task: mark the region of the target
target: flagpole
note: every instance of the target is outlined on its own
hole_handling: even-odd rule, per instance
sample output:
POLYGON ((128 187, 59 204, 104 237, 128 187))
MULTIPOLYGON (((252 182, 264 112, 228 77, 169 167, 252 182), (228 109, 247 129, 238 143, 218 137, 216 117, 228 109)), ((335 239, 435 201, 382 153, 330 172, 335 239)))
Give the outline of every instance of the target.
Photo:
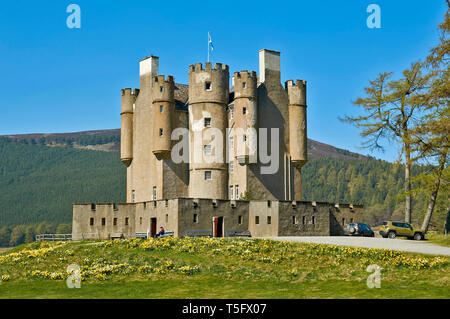
POLYGON ((208 31, 208 50, 207 61, 208 63, 210 59, 209 50, 210 37, 210 33, 208 31))

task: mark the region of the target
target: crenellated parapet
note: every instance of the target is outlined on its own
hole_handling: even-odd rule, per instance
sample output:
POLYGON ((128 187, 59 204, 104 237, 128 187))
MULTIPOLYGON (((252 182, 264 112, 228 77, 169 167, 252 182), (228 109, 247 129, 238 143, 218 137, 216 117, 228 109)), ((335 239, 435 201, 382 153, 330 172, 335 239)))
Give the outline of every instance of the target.
POLYGON ((173 76, 167 76, 167 80, 164 75, 153 76, 152 87, 152 95, 153 103, 158 102, 174 102, 174 89, 175 85, 173 76))
POLYGON ((229 66, 220 63, 216 63, 213 68, 211 62, 206 62, 204 68, 201 63, 189 66, 189 103, 191 104, 206 102, 211 103, 228 104, 229 94, 229 66))
POLYGON ((257 99, 257 75, 255 71, 247 72, 249 71, 245 70, 240 72, 235 72, 233 76, 234 88, 234 99, 244 98, 257 99))
POLYGON ((305 106, 307 105, 306 98, 306 86, 307 82, 304 80, 298 80, 295 82, 292 80, 288 80, 285 84, 285 88, 288 94, 289 100, 289 105, 305 106))

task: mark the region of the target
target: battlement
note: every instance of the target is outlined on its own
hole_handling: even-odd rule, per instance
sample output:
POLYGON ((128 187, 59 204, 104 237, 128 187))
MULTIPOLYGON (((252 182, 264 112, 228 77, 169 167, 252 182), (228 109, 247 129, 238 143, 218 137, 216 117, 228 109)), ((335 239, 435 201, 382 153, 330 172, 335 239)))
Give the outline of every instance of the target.
POLYGON ((193 72, 204 71, 224 71, 229 72, 229 66, 225 64, 219 63, 215 63, 214 68, 212 68, 212 63, 206 61, 204 69, 202 63, 197 63, 194 65, 190 65, 189 68, 189 73, 193 72))
POLYGON ((162 102, 160 101, 173 102, 174 100, 174 77, 169 75, 167 77, 163 75, 159 75, 152 78, 152 88, 153 102, 162 102))
POLYGON ((132 96, 130 95, 137 97, 139 94, 140 90, 135 88, 133 91, 131 88, 126 88, 121 90, 121 95, 123 96, 128 95, 132 96))
POLYGON ((170 82, 174 83, 174 77, 170 75, 167 76, 167 80, 165 76, 166 75, 157 75, 159 76, 154 76, 153 79, 154 83, 158 83, 160 84, 164 82, 170 82))
POLYGON ((248 79, 257 81, 257 75, 256 71, 252 71, 245 70, 238 72, 234 72, 233 79, 234 77, 235 81, 239 79, 242 81, 246 80, 248 79))
POLYGON ((289 104, 291 105, 306 106, 306 89, 307 81, 299 79, 295 81, 291 80, 286 81, 285 86, 285 90, 287 91, 289 99, 289 104))

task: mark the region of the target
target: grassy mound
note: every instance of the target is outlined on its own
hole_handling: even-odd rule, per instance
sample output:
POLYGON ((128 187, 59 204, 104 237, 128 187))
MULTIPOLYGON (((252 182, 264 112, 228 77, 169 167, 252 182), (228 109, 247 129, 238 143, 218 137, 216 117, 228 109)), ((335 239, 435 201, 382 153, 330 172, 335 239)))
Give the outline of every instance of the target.
POLYGON ((0 298, 7 298, 422 298, 447 298, 450 281, 450 264, 448 258, 415 255, 393 251, 317 244, 306 244, 255 239, 166 238, 144 240, 140 239, 74 243, 34 243, 21 246, 0 255, 0 298), (71 263, 79 266, 81 278, 81 289, 69 289, 65 283, 69 274, 66 269, 71 263), (372 274, 366 271, 368 266, 373 264, 381 266, 381 288, 367 288, 367 278, 372 274))

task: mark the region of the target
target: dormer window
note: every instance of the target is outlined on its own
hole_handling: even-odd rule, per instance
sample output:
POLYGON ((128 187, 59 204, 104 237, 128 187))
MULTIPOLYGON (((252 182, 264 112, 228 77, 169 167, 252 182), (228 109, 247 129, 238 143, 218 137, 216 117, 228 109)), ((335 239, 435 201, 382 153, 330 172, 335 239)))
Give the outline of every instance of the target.
POLYGON ((205 82, 205 89, 206 91, 210 91, 212 90, 212 86, 211 82, 205 82))

